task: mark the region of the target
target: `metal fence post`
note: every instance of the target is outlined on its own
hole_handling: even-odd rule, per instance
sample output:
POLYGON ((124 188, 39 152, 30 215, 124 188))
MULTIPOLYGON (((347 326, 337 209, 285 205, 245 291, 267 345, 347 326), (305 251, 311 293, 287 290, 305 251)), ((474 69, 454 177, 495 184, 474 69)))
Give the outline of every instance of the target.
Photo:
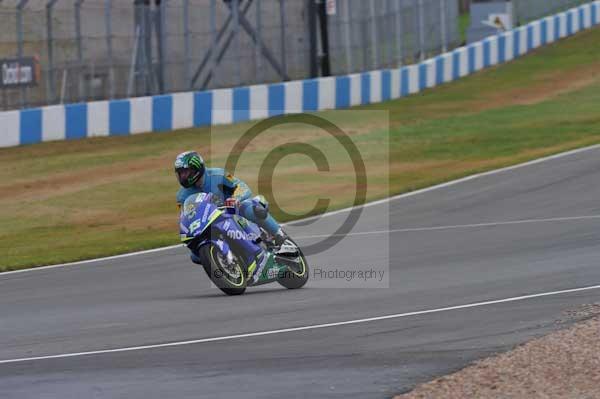
POLYGON ((394 47, 396 43, 394 39, 394 34, 396 31, 394 24, 394 4, 393 0, 386 0, 386 5, 385 9, 384 22, 381 23, 385 28, 385 35, 386 39, 385 44, 385 58, 384 60, 386 68, 390 68, 394 63, 394 47))
POLYGON ((372 68, 375 69, 378 67, 379 55, 379 51, 377 33, 377 21, 375 9, 375 0, 370 0, 369 4, 370 8, 370 13, 371 35, 372 57, 372 68))
POLYGON ((333 64, 334 68, 342 64, 338 59, 338 55, 341 53, 340 48, 340 43, 342 43, 342 30, 341 5, 341 0, 336 0, 335 10, 335 14, 331 17, 329 23, 335 25, 331 29, 332 32, 335 31, 334 39, 332 41, 332 36, 330 33, 330 57, 334 60, 333 64))
POLYGON ((396 38, 397 66, 400 67, 403 65, 403 57, 402 53, 403 49, 402 41, 403 39, 402 24, 402 0, 396 0, 395 5, 396 3, 396 12, 395 16, 396 30, 396 38))
MULTIPOLYGON (((142 93, 145 95, 150 95, 154 89, 155 75, 152 62, 152 17, 149 3, 148 5, 141 1, 136 1, 136 12, 139 18, 141 43, 140 48, 140 54, 137 61, 139 66, 139 70, 138 75, 141 75, 141 79, 138 80, 142 83, 142 93)), ((139 88, 136 93, 139 95, 139 88)))
POLYGON ((239 6, 239 0, 232 0, 233 24, 234 40, 235 40, 237 60, 235 69, 236 75, 236 80, 238 85, 241 85, 242 81, 241 74, 241 64, 242 60, 241 55, 241 43, 239 31, 240 31, 239 6))
POLYGON ((282 71, 283 75, 287 75, 287 63, 286 36, 286 15, 285 0, 280 0, 280 13, 281 35, 281 61, 282 71))
MULTIPOLYGON (((7 92, 5 88, 2 89, 3 108, 4 110, 8 109, 8 99, 7 92)), ((0 2, 1 4, 3 0, 0 0, 0 2)))
POLYGON ((347 73, 351 73, 353 70, 353 61, 352 63, 353 58, 351 42, 351 26, 352 20, 351 7, 351 3, 350 5, 351 0, 346 0, 344 8, 343 7, 344 13, 344 19, 346 20, 345 27, 345 39, 346 55, 347 73))
POLYGON ((318 6, 317 0, 307 0, 308 17, 307 20, 308 27, 307 32, 309 36, 309 68, 310 66, 309 78, 317 78, 319 74, 319 60, 318 41, 319 43, 318 34, 318 6))
POLYGON ((359 18, 360 24, 360 34, 359 36, 361 41, 360 46, 362 54, 362 71, 369 69, 369 60, 368 60, 370 49, 368 35, 369 37, 368 28, 368 16, 365 11, 365 7, 366 3, 361 1, 358 6, 361 17, 359 18))
MULTIPOLYGON (((17 36, 17 58, 22 58, 23 56, 24 39, 23 26, 23 10, 29 0, 20 0, 17 6, 16 22, 17 36)), ((28 102, 27 99, 27 95, 25 87, 21 87, 20 92, 20 99, 22 107, 26 107, 28 102)))
POLYGON ((134 76, 134 86, 131 92, 139 93, 141 87, 145 87, 146 77, 144 73, 145 57, 145 20, 144 7, 139 0, 134 0, 134 26, 133 31, 134 37, 139 31, 139 38, 140 42, 137 49, 138 54, 135 56, 136 62, 134 76))
POLYGON ((57 1, 58 0, 49 0, 46 5, 47 42, 48 60, 47 82, 48 86, 46 93, 46 102, 51 103, 55 101, 55 88, 54 65, 54 46, 53 25, 52 14, 53 8, 57 1))
POLYGON ((424 22, 424 15, 423 0, 417 0, 418 25, 419 25, 418 29, 419 37, 419 50, 420 54, 419 58, 422 62, 425 58, 425 40, 424 27, 425 29, 424 22))
POLYGON ((106 36, 107 52, 108 64, 109 86, 109 99, 114 99, 114 70, 113 72, 114 64, 113 56, 112 35, 112 22, 111 18, 112 0, 105 0, 105 22, 106 36))
POLYGON ((190 52, 191 46, 190 39, 189 16, 190 7, 189 6, 189 0, 183 0, 183 8, 182 6, 183 14, 184 45, 185 71, 186 86, 191 84, 192 77, 191 66, 190 52))
POLYGON ((131 57, 131 61, 128 80, 126 96, 130 98, 133 94, 134 84, 136 71, 136 67, 138 60, 137 61, 139 50, 139 44, 141 37, 141 28, 138 24, 135 29, 135 33, 134 44, 133 52, 131 57))
POLYGON ((217 63, 217 54, 218 36, 216 24, 216 0, 211 0, 210 7, 210 19, 211 41, 211 47, 210 51, 211 57, 211 65, 209 70, 209 74, 214 77, 214 81, 216 82, 216 74, 215 74, 217 63))
MULTIPOLYGON (((75 25, 75 29, 77 50, 77 54, 79 73, 79 100, 82 101, 89 97, 89 93, 88 88, 85 83, 84 76, 83 47, 82 41, 81 18, 81 6, 85 0, 77 0, 75 3, 74 13, 75 25)), ((89 78, 93 81, 93 76, 89 78)))
POLYGON ((158 90, 160 94, 164 94, 167 89, 165 72, 166 56, 166 36, 167 32, 166 21, 166 8, 167 0, 161 0, 156 12, 156 21, 157 35, 158 55, 158 90))
POLYGON ((446 0, 440 0, 440 26, 442 46, 442 52, 447 52, 448 46, 447 47, 448 41, 447 36, 447 20, 446 22, 447 14, 447 7, 446 0))
POLYGON ((255 62, 256 78, 257 82, 264 82, 264 73, 262 69, 262 14, 262 4, 261 0, 256 0, 256 12, 257 38, 257 42, 255 45, 255 62))
POLYGON ((329 21, 326 8, 326 1, 319 1, 317 5, 318 13, 319 27, 320 49, 320 54, 319 54, 321 70, 321 76, 331 76, 331 59, 330 52, 329 29, 329 21))

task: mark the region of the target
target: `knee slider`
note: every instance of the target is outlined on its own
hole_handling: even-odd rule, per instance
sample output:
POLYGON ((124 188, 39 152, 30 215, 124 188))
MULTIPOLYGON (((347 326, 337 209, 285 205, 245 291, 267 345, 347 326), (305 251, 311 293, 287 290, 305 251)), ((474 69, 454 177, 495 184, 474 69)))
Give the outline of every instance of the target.
POLYGON ((263 220, 267 218, 268 214, 268 210, 261 204, 254 204, 253 206, 253 210, 255 215, 258 219, 263 220))

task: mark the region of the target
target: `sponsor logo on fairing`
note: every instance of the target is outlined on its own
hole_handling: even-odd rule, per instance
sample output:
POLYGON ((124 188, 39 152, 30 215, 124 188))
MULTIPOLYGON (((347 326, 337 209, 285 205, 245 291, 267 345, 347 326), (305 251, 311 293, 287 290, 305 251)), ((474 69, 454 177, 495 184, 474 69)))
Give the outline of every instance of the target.
POLYGON ((237 230, 228 230, 227 232, 227 236, 232 239, 239 240, 244 240, 248 239, 247 236, 247 234, 241 231, 237 230))
POLYGON ((192 234, 202 226, 202 222, 199 220, 197 220, 190 224, 190 231, 192 234))
POLYGON ((195 202, 198 203, 202 202, 206 199, 207 195, 207 193, 198 193, 195 202))
POLYGON ((195 204, 191 203, 186 205, 184 211, 184 215, 190 219, 195 217, 196 213, 196 208, 195 204))
POLYGON ((246 233, 242 231, 238 230, 228 230, 227 232, 227 236, 232 239, 237 240, 256 240, 258 237, 258 235, 253 233, 246 233))
POLYGON ((275 268, 271 268, 267 273, 267 277, 270 279, 276 278, 278 276, 279 270, 280 269, 275 268))
POLYGON ((210 207, 208 206, 206 206, 202 217, 202 223, 205 223, 207 220, 209 216, 210 207))

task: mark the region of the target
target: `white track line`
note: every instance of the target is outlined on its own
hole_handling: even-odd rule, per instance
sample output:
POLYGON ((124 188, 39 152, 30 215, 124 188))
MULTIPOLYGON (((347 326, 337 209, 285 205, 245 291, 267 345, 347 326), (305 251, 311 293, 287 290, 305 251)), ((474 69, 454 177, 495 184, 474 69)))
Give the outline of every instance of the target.
MULTIPOLYGON (((378 205, 384 203, 425 193, 458 184, 475 179, 500 173, 544 162, 569 156, 596 149, 600 149, 600 144, 590 146, 581 148, 537 159, 523 163, 481 173, 418 190, 375 201, 359 206, 364 208, 378 205)), ((171 246, 107 257, 67 263, 13 271, 0 273, 0 277, 11 274, 22 273, 59 268, 98 262, 142 255, 156 252, 169 250, 180 247, 181 245, 171 246)), ((357 207, 351 207, 330 212, 287 223, 302 222, 319 218, 331 216, 350 211, 357 207)))
POLYGON ((0 278, 7 275, 36 271, 46 270, 65 267, 66 266, 71 266, 80 265, 98 262, 118 259, 154 253, 182 247, 183 244, 176 245, 165 247, 142 251, 100 258, 67 263, 33 268, 13 271, 4 272, 0 273, 0 278))
POLYGON ((371 235, 386 234, 409 232, 420 232, 444 230, 476 228, 483 227, 490 227, 510 225, 531 224, 536 223, 555 222, 574 221, 600 219, 600 215, 590 215, 588 216, 560 217, 556 218, 536 219, 528 219, 511 221, 479 223, 475 224, 453 225, 409 228, 385 230, 358 232, 343 234, 334 234, 310 235, 294 237, 294 239, 320 238, 327 237, 335 237, 340 236, 345 237, 371 235))
POLYGON ((0 365, 5 364, 18 363, 50 359, 59 359, 95 355, 137 351, 151 349, 183 346, 214 342, 256 337, 279 334, 357 324, 422 315, 480 307, 545 297, 600 289, 600 285, 584 287, 550 292, 527 295, 502 299, 434 309, 387 315, 375 317, 338 322, 319 324, 297 327, 248 333, 217 337, 150 345, 83 352, 14 359, 0 360, 0 365))
MULTIPOLYGON (((442 188, 448 187, 475 179, 489 176, 529 166, 569 156, 596 149, 600 149, 600 144, 596 144, 591 146, 581 148, 560 153, 536 159, 522 163, 502 168, 467 176, 462 178, 417 190, 402 194, 397 195, 368 203, 360 206, 364 208, 381 204, 399 199, 406 198, 425 193, 442 188)), ((345 212, 348 212, 358 207, 351 207, 333 211, 327 213, 306 218, 296 221, 287 223, 292 224, 296 222, 302 222, 326 216, 330 216, 345 212)))

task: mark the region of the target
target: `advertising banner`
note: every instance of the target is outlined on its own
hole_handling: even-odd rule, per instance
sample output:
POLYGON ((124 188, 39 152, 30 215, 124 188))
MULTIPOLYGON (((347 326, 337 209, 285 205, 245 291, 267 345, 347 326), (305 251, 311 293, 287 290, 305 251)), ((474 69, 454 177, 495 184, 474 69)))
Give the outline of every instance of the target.
POLYGON ((38 86, 40 79, 40 72, 39 63, 35 57, 21 57, 23 58, 4 59, 0 59, 0 89, 6 89, 24 87, 29 87, 38 86))

